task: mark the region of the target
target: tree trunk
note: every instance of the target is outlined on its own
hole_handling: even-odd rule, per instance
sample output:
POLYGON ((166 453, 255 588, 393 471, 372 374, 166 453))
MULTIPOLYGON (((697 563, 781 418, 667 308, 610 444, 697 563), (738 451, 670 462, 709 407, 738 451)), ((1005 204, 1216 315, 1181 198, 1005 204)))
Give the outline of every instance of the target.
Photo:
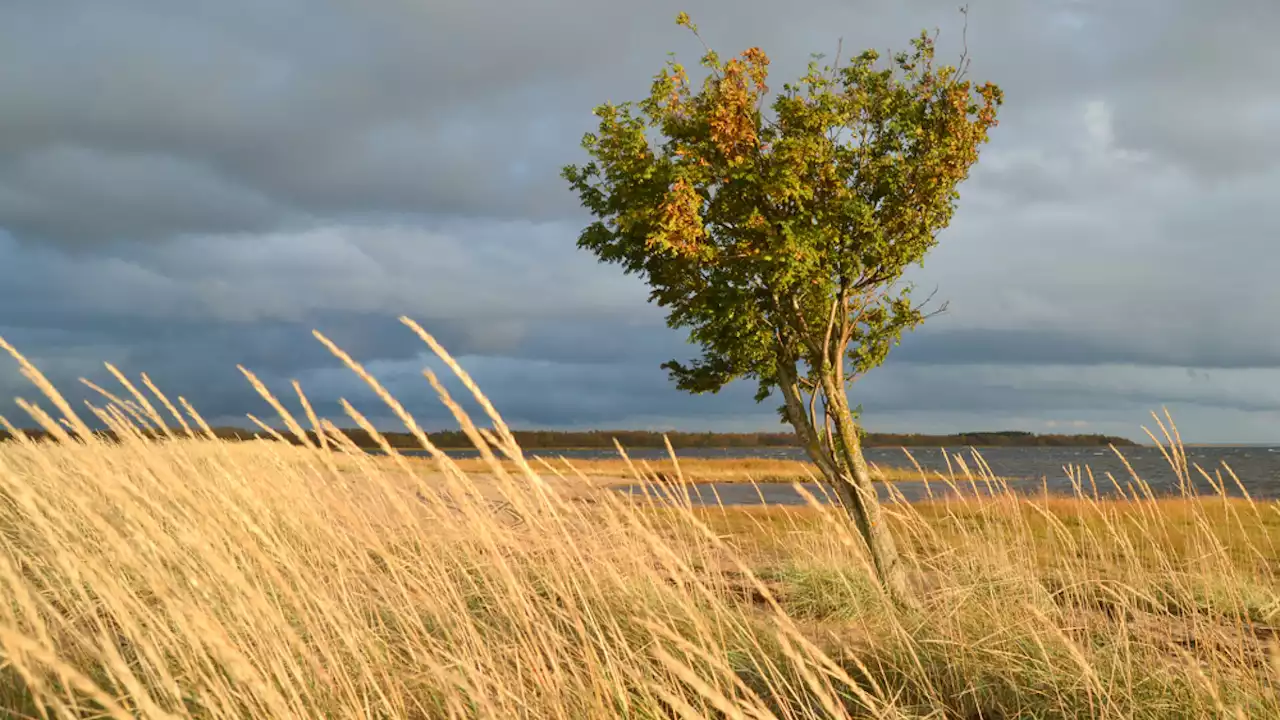
MULTIPOLYGON (((866 545, 879 578, 894 601, 909 608, 917 605, 889 528, 882 522, 879 504, 847 402, 842 395, 831 406, 834 412, 838 442, 834 437, 830 447, 824 447, 807 415, 794 372, 784 366, 779 373, 779 385, 783 393, 787 415, 808 455, 835 492, 866 545)), ((824 388, 824 395, 832 388, 828 383, 824 388)))
POLYGON ((827 396, 835 411, 833 415, 839 440, 836 445, 840 454, 839 465, 846 471, 837 484, 838 491, 843 488, 841 500, 847 503, 863 536, 880 577, 893 599, 902 604, 914 606, 915 598, 893 536, 884 520, 883 515, 846 396, 842 393, 827 396))

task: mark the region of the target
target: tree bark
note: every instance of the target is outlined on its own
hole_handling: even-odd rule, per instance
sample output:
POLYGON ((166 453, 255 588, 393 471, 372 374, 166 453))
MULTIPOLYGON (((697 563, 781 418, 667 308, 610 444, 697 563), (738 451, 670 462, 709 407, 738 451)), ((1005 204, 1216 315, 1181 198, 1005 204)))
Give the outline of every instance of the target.
POLYGON ((830 392, 834 384, 833 379, 826 379, 822 389, 835 420, 837 437, 827 446, 819 441, 817 429, 811 425, 799 388, 795 370, 783 361, 780 365, 779 382, 784 398, 787 415, 808 455, 833 489, 866 545, 879 578, 892 599, 903 606, 915 607, 916 603, 892 535, 882 520, 879 504, 847 401, 843 396, 833 397, 830 392))
POLYGON ((846 471, 839 485, 846 487, 846 493, 853 502, 855 518, 880 577, 891 597, 900 604, 915 606, 915 598, 893 536, 883 518, 883 514, 862 448, 860 437, 845 395, 829 381, 825 388, 828 401, 835 411, 833 417, 839 441, 836 445, 841 455, 839 463, 846 471))

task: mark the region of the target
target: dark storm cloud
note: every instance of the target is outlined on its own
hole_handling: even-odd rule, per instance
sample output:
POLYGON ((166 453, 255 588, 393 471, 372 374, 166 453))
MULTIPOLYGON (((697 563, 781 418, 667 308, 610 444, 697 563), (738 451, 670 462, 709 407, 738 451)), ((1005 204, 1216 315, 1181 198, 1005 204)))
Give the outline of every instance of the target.
POLYGON ((122 239, 161 239, 183 234, 260 230, 272 227, 288 217, 290 211, 252 190, 220 177, 210 169, 173 156, 116 154, 100 150, 65 146, 58 146, 24 155, 6 167, 0 192, 0 215, 9 231, 19 237, 42 241, 83 244, 122 239))
MULTIPOLYGON (((390 212, 547 219, 576 214, 574 199, 555 178, 557 166, 574 158, 579 135, 591 126, 590 106, 640 96, 667 49, 680 49, 691 64, 700 49, 670 22, 680 2, 637 5, 564 2, 533 5, 487 2, 246 2, 235 0, 193 8, 140 0, 107 5, 88 2, 43 3, 9 11, 0 30, 6 73, 0 77, 0 104, 12 110, 0 126, 0 221, 19 237, 83 245, 106 239, 161 240, 175 234, 254 230, 307 217, 390 212)), ((900 45, 922 27, 947 26, 946 49, 958 51, 959 16, 950 2, 921 3, 914 11, 834 2, 816 2, 778 24, 779 6, 754 1, 689 8, 704 19, 710 37, 733 49, 757 42, 774 50, 778 73, 794 74, 814 51, 830 52, 841 34, 849 44, 900 45)), ((972 39, 993 48, 986 68, 1018 85, 1018 77, 1065 81, 1071 46, 1017 3, 999 2, 978 13, 972 39), (1002 67, 1030 38, 1040 34, 1039 52, 1002 67)))
POLYGON ((1138 328, 1128 337, 1104 337, 1036 329, 940 329, 927 327, 903 339, 903 345, 892 354, 893 362, 933 365, 968 364, 1013 365, 1094 365, 1111 363, 1163 367, 1236 369, 1280 367, 1280 346, 1269 337, 1264 338, 1243 334, 1225 338, 1232 344, 1202 343, 1189 336, 1185 342, 1155 343, 1138 328))
MULTIPOLYGON (((74 383, 80 373, 98 382, 109 377, 100 364, 108 360, 133 377, 144 371, 164 390, 200 397, 200 410, 220 416, 238 414, 257 403, 236 366, 241 365, 261 376, 283 384, 319 369, 332 370, 343 366, 311 333, 315 328, 360 362, 404 362, 425 366, 428 347, 396 318, 378 314, 318 312, 300 321, 262 321, 243 323, 213 321, 177 322, 167 319, 137 320, 71 316, 56 330, 48 329, 53 318, 46 314, 39 323, 22 320, 0 322, 0 335, 20 349, 31 348, 41 358, 77 356, 77 363, 44 368, 61 388, 74 383)), ((518 339, 500 347, 459 320, 415 318, 452 353, 479 362, 513 362, 510 377, 521 377, 520 363, 546 368, 574 367, 573 374, 615 380, 618 386, 609 397, 632 390, 627 381, 639 366, 651 377, 663 361, 689 353, 683 343, 662 328, 640 326, 625 339, 603 344, 595 340, 617 326, 599 321, 565 324, 543 321, 530 323, 518 339)), ((545 379, 531 382, 528 389, 534 398, 547 390, 545 379)), ((555 414, 564 403, 549 402, 545 412, 555 414)), ((599 387, 591 394, 596 402, 604 402, 599 387)), ((658 402, 670 401, 665 392, 657 392, 658 402)), ((665 385, 665 375, 659 372, 655 377, 665 385)))
MULTIPOLYGON (((0 219, 18 236, 81 244, 105 239, 162 239, 176 233, 261 229, 265 220, 282 221, 298 213, 414 212, 507 217, 543 217, 573 210, 564 188, 546 178, 577 140, 561 126, 580 128, 589 117, 582 102, 565 103, 564 91, 602 66, 585 59, 618 56, 619 40, 585 28, 615 27, 643 33, 645 23, 624 22, 617 8, 517 6, 476 3, 415 3, 392 0, 377 3, 227 2, 186 9, 167 3, 43 3, 10 10, 0 31, 6 72, 0 82, 0 103, 13 110, 0 128, 0 219)), ((647 25, 668 24, 672 11, 652 14, 647 25)))
POLYGON ((887 365, 883 371, 855 385, 854 395, 869 412, 949 412, 970 411, 1035 414, 1048 410, 1057 413, 1077 414, 1100 410, 1136 413, 1139 417, 1164 405, 1183 405, 1268 413, 1280 411, 1280 392, 1250 387, 1280 375, 1272 370, 1209 370, 1197 378, 1187 376, 1184 368, 1154 368, 1146 365, 1120 364, 1077 366, 1052 364, 924 366, 904 363, 887 365))
MULTIPOLYGON (((241 362, 281 391, 297 377, 327 414, 342 395, 382 419, 376 400, 309 335, 317 327, 405 393, 408 406, 435 424, 449 421, 419 375, 424 348, 395 318, 412 315, 462 358, 515 424, 773 428, 773 403, 753 404, 749 384, 709 397, 686 397, 672 390, 659 363, 694 354, 645 301, 644 288, 572 247, 584 217, 556 174, 559 166, 582 158, 577 145, 595 103, 639 98, 670 49, 692 66, 701 47, 670 22, 678 9, 691 11, 711 42, 728 53, 758 43, 772 54, 775 83, 798 72, 813 51, 899 48, 921 28, 942 26, 942 55, 959 54, 961 19, 953 2, 686 3, 542 3, 284 0, 193 4, 132 0, 110 3, 0 3, 0 329, 64 387, 81 375, 102 379, 102 359, 151 376, 214 418, 269 413, 234 367, 241 362)), ((1008 93, 1001 124, 962 194, 960 213, 916 281, 952 304, 853 389, 873 425, 926 430, 1081 422, 1114 430, 1164 402, 1181 403, 1204 436, 1259 436, 1280 400, 1266 388, 1280 386, 1275 201, 1280 188, 1279 95, 1269 81, 1280 69, 1278 5, 1262 0, 1229 3, 973 0, 967 39, 976 78, 997 80, 1008 93)), ((0 362, 0 397, 30 391, 0 362)))

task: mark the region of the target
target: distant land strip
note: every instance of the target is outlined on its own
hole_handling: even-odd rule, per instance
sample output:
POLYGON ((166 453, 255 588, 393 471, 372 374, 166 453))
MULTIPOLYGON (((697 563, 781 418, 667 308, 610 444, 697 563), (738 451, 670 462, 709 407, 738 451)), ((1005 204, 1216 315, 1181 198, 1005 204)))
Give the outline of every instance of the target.
MULTIPOLYGON (((527 450, 613 449, 615 439, 626 448, 664 448, 664 434, 675 449, 718 448, 786 448, 799 446, 794 433, 763 433, 666 432, 629 430, 567 431, 517 430, 512 432, 521 447, 527 450)), ((1104 447, 1109 445, 1131 447, 1138 444, 1126 438, 1096 434, 1038 434, 1021 431, 1000 431, 996 432, 973 432, 943 435, 868 433, 863 437, 865 447, 1104 447)), ((439 431, 427 433, 432 443, 443 449, 469 449, 474 446, 461 431, 439 431)), ((228 441, 249 440, 266 434, 241 428, 221 427, 212 429, 219 439, 228 441)), ((418 441, 409 432, 384 432, 383 436, 392 447, 399 449, 419 449, 418 441)), ((343 430, 361 448, 375 449, 380 445, 365 431, 355 428, 343 430)), ((42 430, 23 430, 32 439, 50 439, 50 435, 42 430)), ((301 444, 290 433, 282 430, 281 435, 293 444, 301 444)), ((0 430, 0 442, 13 439, 9 432, 0 430)), ((98 434, 105 439, 114 439, 112 431, 103 431, 98 434)), ((313 442, 317 439, 312 431, 308 435, 313 442)))

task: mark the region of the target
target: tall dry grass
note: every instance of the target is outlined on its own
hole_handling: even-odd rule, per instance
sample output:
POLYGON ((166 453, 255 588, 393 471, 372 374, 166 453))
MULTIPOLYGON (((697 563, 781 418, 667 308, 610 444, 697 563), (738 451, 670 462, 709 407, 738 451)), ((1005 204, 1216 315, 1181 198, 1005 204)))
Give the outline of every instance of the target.
MULTIPOLYGON (((1135 477, 1126 501, 1102 500, 1083 490, 1074 498, 954 495, 931 503, 888 508, 924 600, 917 612, 893 608, 873 582, 864 552, 838 513, 820 505, 801 510, 672 507, 625 497, 526 462, 495 411, 436 341, 411 324, 487 407, 493 428, 476 428, 430 372, 426 377, 485 454, 488 473, 465 472, 439 452, 434 465, 367 456, 312 411, 298 388, 299 419, 246 372, 280 413, 288 432, 322 430, 318 448, 263 441, 234 444, 190 438, 208 430, 193 407, 120 376, 122 388, 86 410, 121 434, 119 445, 99 442, 45 378, 13 352, 54 411, 23 403, 37 421, 63 438, 58 444, 19 440, 0 449, 0 704, 12 717, 425 718, 768 718, 1279 717, 1276 568, 1280 515, 1275 504, 1211 498, 1154 499, 1135 477), (138 429, 172 428, 168 440, 147 442, 138 429)), ((412 418, 355 361, 331 346, 416 431, 412 418)), ((1194 473, 1171 441, 1170 461, 1181 473, 1194 473)), ((957 486, 998 481, 972 476, 948 479, 957 486)))
MULTIPOLYGON (((636 465, 642 466, 646 474, 658 482, 678 481, 692 484, 813 483, 822 478, 819 469, 810 462, 786 459, 741 457, 679 458, 679 473, 676 472, 676 462, 669 458, 633 464, 621 458, 574 459, 572 465, 575 472, 592 478, 617 479, 629 484, 635 481, 633 475, 636 465)), ((872 464, 871 473, 873 480, 882 482, 919 481, 923 473, 915 468, 893 467, 882 467, 872 464)), ((486 462, 475 458, 465 458, 457 461, 460 468, 468 472, 484 473, 491 469, 486 462)), ((553 451, 538 451, 534 456, 555 459, 558 455, 553 451)), ((510 473, 518 470, 517 464, 507 461, 503 465, 510 473)))

